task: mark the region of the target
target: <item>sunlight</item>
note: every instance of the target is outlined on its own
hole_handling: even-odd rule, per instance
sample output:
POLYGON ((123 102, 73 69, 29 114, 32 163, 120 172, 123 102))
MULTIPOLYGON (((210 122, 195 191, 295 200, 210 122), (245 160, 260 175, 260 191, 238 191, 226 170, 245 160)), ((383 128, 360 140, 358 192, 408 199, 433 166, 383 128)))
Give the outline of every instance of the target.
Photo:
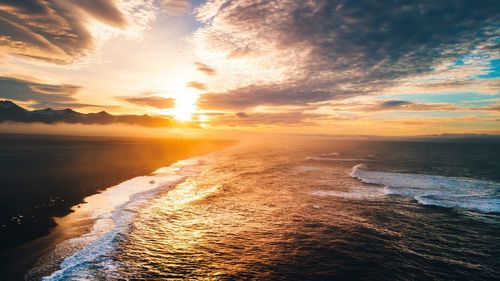
POLYGON ((193 114, 197 111, 197 107, 196 103, 199 96, 198 94, 187 92, 181 96, 175 97, 175 106, 171 112, 176 120, 183 121, 188 121, 192 120, 193 114))

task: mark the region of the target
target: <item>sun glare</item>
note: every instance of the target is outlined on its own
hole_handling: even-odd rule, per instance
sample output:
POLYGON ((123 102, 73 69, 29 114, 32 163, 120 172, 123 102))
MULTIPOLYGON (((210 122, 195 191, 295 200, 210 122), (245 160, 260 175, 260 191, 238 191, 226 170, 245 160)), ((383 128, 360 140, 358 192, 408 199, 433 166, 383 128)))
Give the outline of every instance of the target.
POLYGON ((188 121, 192 120, 193 114, 197 111, 197 107, 196 103, 199 95, 194 93, 186 93, 185 95, 179 96, 175 98, 175 106, 172 111, 172 113, 175 119, 181 121, 188 121))

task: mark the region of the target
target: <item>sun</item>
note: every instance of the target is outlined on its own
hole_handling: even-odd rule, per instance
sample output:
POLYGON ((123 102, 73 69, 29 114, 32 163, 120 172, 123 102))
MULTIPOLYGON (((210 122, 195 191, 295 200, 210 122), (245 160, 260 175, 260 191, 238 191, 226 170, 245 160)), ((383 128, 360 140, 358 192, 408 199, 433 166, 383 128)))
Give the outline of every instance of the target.
POLYGON ((197 93, 187 92, 183 94, 175 97, 175 106, 171 112, 175 119, 179 121, 192 121, 193 115, 197 110, 197 100, 199 96, 197 93))

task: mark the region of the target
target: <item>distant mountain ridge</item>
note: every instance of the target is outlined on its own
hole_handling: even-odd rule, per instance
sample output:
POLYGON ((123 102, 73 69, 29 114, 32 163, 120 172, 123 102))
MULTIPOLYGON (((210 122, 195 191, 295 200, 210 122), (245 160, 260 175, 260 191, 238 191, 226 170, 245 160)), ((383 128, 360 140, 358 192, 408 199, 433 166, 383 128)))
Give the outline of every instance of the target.
POLYGON ((96 113, 81 113, 68 108, 68 109, 57 110, 49 108, 45 109, 31 111, 19 106, 12 101, 4 100, 0 100, 0 122, 46 123, 45 124, 63 123, 78 124, 113 124, 117 123, 135 125, 147 127, 172 127, 174 124, 174 120, 169 117, 158 117, 146 115, 113 115, 103 111, 96 113))

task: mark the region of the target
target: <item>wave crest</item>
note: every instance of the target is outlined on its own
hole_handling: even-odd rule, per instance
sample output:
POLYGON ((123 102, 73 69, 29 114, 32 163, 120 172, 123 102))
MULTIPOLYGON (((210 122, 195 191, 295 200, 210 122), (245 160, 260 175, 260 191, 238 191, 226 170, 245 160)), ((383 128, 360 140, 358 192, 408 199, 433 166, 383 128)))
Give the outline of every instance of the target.
POLYGON ((407 196, 412 197, 421 204, 464 209, 488 213, 496 213, 500 212, 500 183, 473 179, 420 174, 380 172, 368 170, 365 164, 358 164, 352 168, 351 177, 355 178, 365 183, 380 185, 384 186, 384 194, 407 196))

